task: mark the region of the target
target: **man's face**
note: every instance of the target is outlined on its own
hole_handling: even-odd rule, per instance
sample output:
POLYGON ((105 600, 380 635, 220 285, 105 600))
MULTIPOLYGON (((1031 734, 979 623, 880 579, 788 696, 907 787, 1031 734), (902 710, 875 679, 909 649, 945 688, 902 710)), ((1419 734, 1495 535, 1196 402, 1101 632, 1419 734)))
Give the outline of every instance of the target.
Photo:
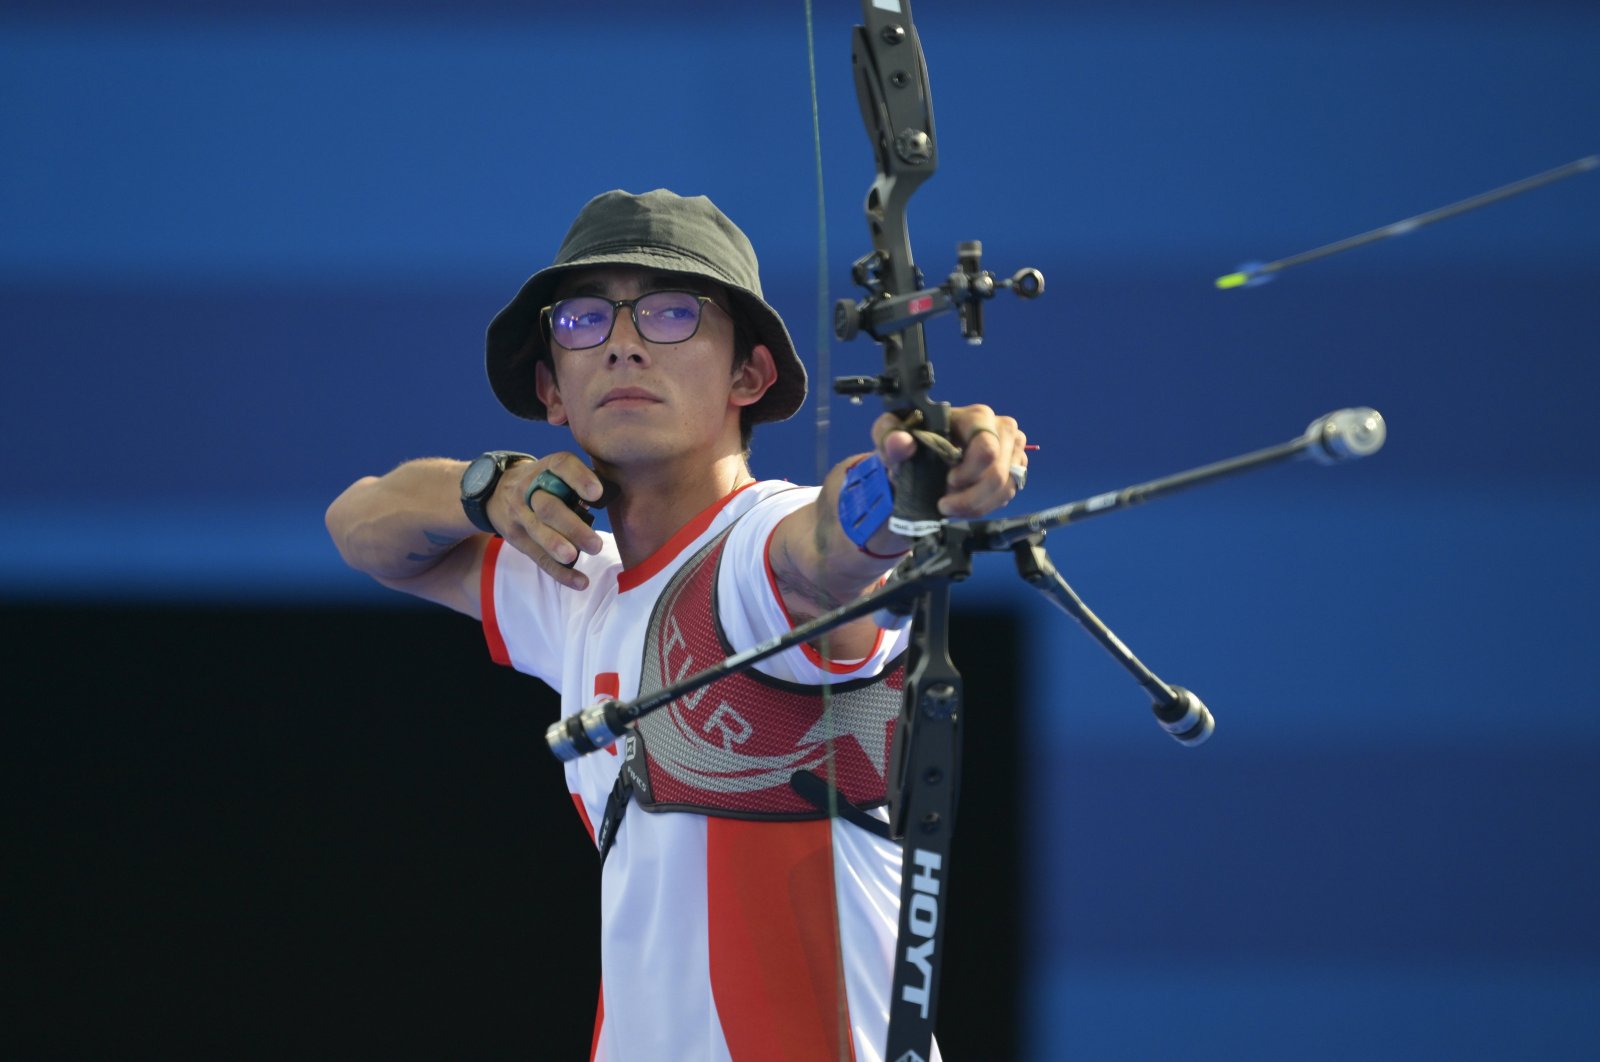
POLYGON ((582 449, 599 461, 613 465, 670 460, 704 451, 709 459, 725 451, 730 434, 737 449, 740 408, 761 398, 772 378, 770 354, 750 359, 754 365, 733 368, 734 327, 724 291, 682 276, 632 268, 601 268, 572 275, 558 288, 553 301, 587 294, 610 300, 635 299, 652 291, 689 290, 712 297, 712 303, 701 306, 698 330, 690 339, 675 343, 657 343, 641 337, 626 306, 617 308, 610 335, 599 346, 571 351, 552 338, 553 375, 543 363, 538 368, 538 388, 552 424, 568 424, 582 449))

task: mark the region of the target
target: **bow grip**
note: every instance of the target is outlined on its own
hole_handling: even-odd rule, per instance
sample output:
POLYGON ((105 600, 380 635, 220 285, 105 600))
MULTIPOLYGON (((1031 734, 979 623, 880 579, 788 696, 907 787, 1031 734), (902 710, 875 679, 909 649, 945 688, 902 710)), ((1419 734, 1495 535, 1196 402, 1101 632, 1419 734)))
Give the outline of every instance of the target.
POLYGON ((888 524, 891 531, 908 538, 916 538, 937 532, 944 519, 937 506, 938 500, 946 493, 948 469, 960 459, 960 451, 943 436, 921 429, 910 429, 919 446, 912 457, 897 468, 893 476, 894 508, 888 524))

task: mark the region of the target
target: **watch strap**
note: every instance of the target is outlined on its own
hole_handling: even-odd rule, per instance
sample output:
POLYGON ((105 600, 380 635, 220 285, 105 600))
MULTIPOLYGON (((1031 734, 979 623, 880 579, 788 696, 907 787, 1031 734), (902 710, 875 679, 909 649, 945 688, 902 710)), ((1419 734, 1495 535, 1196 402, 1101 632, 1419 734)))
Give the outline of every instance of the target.
POLYGON ((502 475, 511 465, 523 460, 534 460, 533 455, 512 451, 487 451, 472 463, 469 468, 485 460, 493 462, 494 473, 479 490, 469 493, 464 482, 461 491, 461 502, 464 513, 472 524, 480 530, 498 536, 499 533, 490 520, 487 513, 487 502, 492 497, 502 475))

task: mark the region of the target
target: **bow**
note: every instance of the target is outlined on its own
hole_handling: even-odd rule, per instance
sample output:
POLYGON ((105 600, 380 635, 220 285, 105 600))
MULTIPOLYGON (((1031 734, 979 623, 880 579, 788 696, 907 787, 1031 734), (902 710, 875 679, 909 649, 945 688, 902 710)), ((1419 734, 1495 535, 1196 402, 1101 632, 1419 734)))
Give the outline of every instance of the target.
MULTIPOLYGON (((979 242, 960 244, 956 268, 940 283, 927 288, 912 256, 906 217, 910 197, 937 167, 937 149, 926 66, 907 0, 863 0, 863 24, 854 28, 852 58, 857 95, 878 168, 865 204, 873 250, 856 261, 851 272, 866 297, 837 302, 832 313, 833 335, 846 340, 865 333, 881 344, 883 373, 836 380, 835 391, 856 397, 876 393, 919 439, 916 455, 897 469, 891 528, 916 543, 882 588, 691 676, 683 677, 629 703, 606 700, 549 727, 545 739, 557 757, 566 760, 610 744, 637 720, 708 684, 869 614, 888 614, 911 625, 906 679, 888 766, 889 833, 902 844, 901 899, 885 1058, 921 1062, 930 1055, 939 989, 950 855, 958 786, 963 685, 949 654, 950 585, 969 574, 973 552, 1010 550, 1023 577, 1086 628, 1151 693, 1158 722, 1178 742, 1194 746, 1209 738, 1214 723, 1200 698, 1153 675, 1086 607, 1053 567, 1041 546, 1046 530, 1262 465, 1304 457, 1326 463, 1373 454, 1384 442, 1383 419, 1370 409, 1340 411, 1313 422, 1303 435, 1283 445, 1023 517, 947 524, 937 511, 953 447, 949 406, 930 397, 934 372, 926 354, 923 321, 953 311, 968 342, 983 339, 983 303, 1006 288, 1027 299, 1043 292, 1043 276, 1031 268, 1002 279, 983 269, 979 242)), ((840 811, 835 787, 827 786, 830 816, 840 811)), ((824 336, 818 348, 824 365, 828 341, 824 336)))
POLYGON ((912 458, 896 470, 891 530, 918 541, 898 575, 922 588, 892 607, 911 618, 910 647, 901 711, 895 728, 887 782, 891 835, 903 844, 901 898, 886 1058, 925 1059, 931 1051, 942 963, 947 880, 958 790, 962 680, 949 655, 949 585, 970 572, 970 550, 964 548, 965 529, 945 525, 937 509, 949 465, 960 457, 950 433, 950 406, 930 398, 934 375, 927 353, 922 321, 950 310, 958 313, 963 336, 972 344, 983 341, 983 302, 1006 287, 1029 299, 1043 292, 1043 275, 1030 268, 1002 280, 982 268, 979 241, 960 244, 957 266, 943 283, 927 288, 912 255, 907 216, 910 198, 937 168, 938 154, 926 62, 907 0, 863 0, 863 23, 853 28, 852 61, 857 98, 878 168, 864 204, 873 250, 853 263, 852 278, 867 294, 859 301, 840 299, 833 311, 834 334, 843 341, 865 333, 881 344, 884 368, 881 375, 840 378, 834 390, 853 397, 876 393, 920 443, 912 458))

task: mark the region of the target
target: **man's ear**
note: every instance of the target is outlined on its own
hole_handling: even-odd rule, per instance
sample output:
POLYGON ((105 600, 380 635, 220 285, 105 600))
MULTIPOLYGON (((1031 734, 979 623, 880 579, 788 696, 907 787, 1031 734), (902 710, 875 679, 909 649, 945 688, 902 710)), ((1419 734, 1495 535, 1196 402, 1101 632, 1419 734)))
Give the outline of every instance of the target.
POLYGON ((553 370, 549 362, 541 358, 535 364, 535 389, 537 395, 547 408, 547 422, 553 425, 561 425, 567 423, 567 418, 553 370))
POLYGON ((773 354, 767 346, 758 344, 753 347, 749 358, 734 371, 731 401, 735 406, 745 407, 759 402, 777 379, 777 371, 773 354))

